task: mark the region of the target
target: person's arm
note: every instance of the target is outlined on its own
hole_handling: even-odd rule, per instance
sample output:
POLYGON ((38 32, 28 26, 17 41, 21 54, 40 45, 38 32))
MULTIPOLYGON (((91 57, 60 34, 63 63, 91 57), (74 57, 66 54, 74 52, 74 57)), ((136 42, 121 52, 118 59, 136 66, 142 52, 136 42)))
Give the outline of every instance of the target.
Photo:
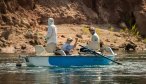
POLYGON ((53 33, 53 29, 50 25, 51 28, 48 28, 47 34, 46 37, 47 41, 52 35, 53 33))
POLYGON ((76 46, 78 41, 78 38, 75 38, 75 42, 73 46, 73 50, 76 46))

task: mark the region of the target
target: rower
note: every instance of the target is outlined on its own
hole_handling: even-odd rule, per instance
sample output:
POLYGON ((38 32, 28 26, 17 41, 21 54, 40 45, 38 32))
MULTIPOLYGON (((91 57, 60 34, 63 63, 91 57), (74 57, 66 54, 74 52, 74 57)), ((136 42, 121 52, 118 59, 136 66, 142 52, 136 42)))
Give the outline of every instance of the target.
POLYGON ((100 39, 96 32, 95 28, 94 27, 90 27, 89 29, 89 33, 90 32, 92 36, 90 41, 87 42, 87 47, 93 50, 98 51, 100 50, 100 39))

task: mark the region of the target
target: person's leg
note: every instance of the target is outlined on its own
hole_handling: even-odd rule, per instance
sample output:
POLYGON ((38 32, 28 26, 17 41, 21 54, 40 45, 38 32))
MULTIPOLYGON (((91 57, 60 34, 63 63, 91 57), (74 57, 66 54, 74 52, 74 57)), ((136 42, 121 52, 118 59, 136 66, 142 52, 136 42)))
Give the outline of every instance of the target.
POLYGON ((66 56, 65 52, 62 50, 58 50, 58 54, 59 52, 62 56, 66 56))

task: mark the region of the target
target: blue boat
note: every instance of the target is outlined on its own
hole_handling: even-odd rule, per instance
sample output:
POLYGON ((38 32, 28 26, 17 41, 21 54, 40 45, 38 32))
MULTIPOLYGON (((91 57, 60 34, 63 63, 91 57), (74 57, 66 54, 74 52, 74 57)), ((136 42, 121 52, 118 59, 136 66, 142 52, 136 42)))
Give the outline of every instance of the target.
POLYGON ((112 53, 109 55, 105 55, 101 53, 97 52, 94 51, 83 46, 82 45, 82 49, 80 51, 84 52, 84 54, 73 55, 63 56, 50 55, 44 56, 42 55, 41 57, 40 55, 36 56, 28 56, 24 57, 25 59, 26 64, 29 66, 56 66, 63 67, 78 66, 87 66, 102 65, 109 65, 113 63, 113 62, 118 64, 122 64, 120 63, 119 63, 115 61, 114 62, 115 54, 109 46, 108 50, 112 53))
POLYGON ((111 56, 105 56, 108 58, 106 58, 102 56, 31 56, 25 57, 26 64, 29 66, 56 66, 63 67, 78 66, 86 66, 101 65, 108 65, 112 64, 112 60, 111 62, 112 59, 113 61, 115 56, 113 55, 109 55, 111 56))

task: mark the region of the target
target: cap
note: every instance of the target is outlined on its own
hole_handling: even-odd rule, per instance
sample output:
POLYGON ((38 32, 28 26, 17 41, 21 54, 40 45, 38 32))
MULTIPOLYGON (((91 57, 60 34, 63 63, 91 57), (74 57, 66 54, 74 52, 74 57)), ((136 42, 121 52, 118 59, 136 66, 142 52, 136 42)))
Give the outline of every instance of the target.
POLYGON ((74 40, 70 37, 66 39, 68 40, 66 41, 72 41, 74 40))
POLYGON ((95 31, 95 28, 94 27, 90 27, 89 30, 91 31, 95 31))

